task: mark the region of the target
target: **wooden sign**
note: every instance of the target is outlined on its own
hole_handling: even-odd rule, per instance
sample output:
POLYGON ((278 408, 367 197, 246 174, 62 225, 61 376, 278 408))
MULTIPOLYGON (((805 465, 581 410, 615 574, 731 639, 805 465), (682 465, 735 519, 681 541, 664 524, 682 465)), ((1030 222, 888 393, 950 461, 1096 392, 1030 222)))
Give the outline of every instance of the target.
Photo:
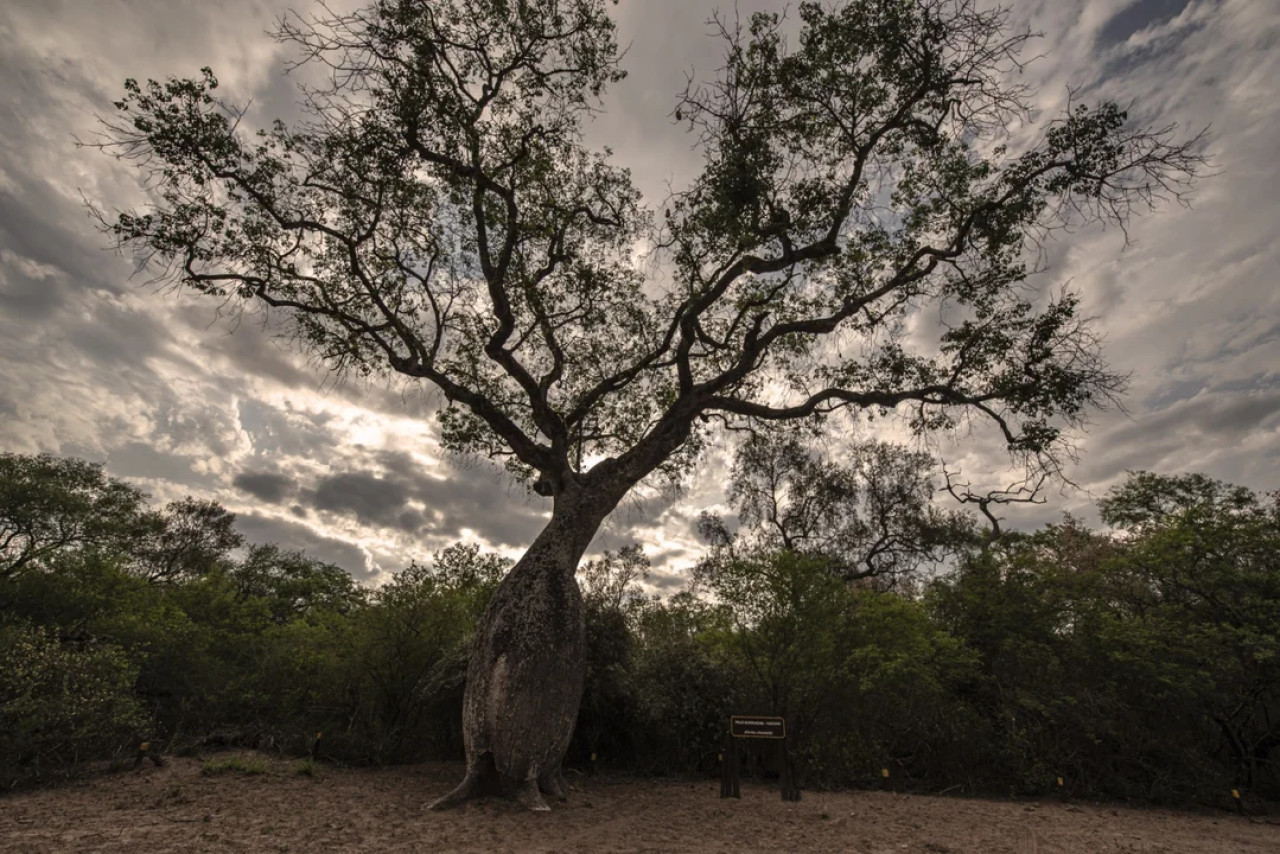
POLYGON ((777 743, 782 799, 786 801, 800 801, 800 795, 795 765, 788 748, 785 718, 778 716, 755 716, 731 715, 729 732, 725 733, 723 747, 720 755, 722 773, 720 798, 740 798, 740 749, 747 749, 748 744, 742 740, 771 740, 777 743))
POLYGON ((730 732, 733 738, 755 738, 786 739, 785 722, 784 717, 762 716, 731 716, 730 723, 730 732))

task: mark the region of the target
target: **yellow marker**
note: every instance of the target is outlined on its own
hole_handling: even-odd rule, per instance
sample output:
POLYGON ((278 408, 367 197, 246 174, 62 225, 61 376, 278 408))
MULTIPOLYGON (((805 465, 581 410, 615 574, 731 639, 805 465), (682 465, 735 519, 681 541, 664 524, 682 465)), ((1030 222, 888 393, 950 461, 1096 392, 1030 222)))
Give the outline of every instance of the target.
POLYGON ((597 758, 597 754, 593 752, 591 755, 591 761, 595 762, 597 758))
POLYGON ((1232 789, 1231 791, 1233 799, 1240 799, 1240 795, 1238 789, 1232 789))
POLYGON ((142 742, 139 749, 142 753, 149 749, 149 742, 142 742))
POLYGON ((1060 787, 1064 785, 1064 782, 1062 777, 1057 777, 1057 785, 1060 787))
POLYGON ((881 768, 881 774, 883 778, 887 778, 890 776, 888 768, 881 768))
POLYGON ((723 761, 723 756, 722 754, 718 754, 717 757, 718 761, 723 761))
POLYGON ((316 740, 320 740, 322 736, 322 734, 323 733, 317 732, 316 736, 316 740))

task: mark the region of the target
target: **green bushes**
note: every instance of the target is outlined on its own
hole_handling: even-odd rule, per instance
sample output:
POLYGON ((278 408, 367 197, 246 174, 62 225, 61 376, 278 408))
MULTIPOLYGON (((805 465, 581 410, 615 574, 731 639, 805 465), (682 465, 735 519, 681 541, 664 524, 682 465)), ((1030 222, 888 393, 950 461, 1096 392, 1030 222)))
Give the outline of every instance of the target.
POLYGON ((8 786, 25 779, 41 779, 76 765, 80 760, 108 755, 120 750, 143 725, 142 710, 131 689, 137 672, 124 651, 113 645, 90 645, 58 639, 49 629, 16 623, 0 626, 0 785, 8 786))
POLYGON ((729 715, 742 711, 744 699, 742 664, 730 657, 723 641, 727 627, 725 610, 709 604, 686 592, 673 596, 664 606, 651 608, 641 619, 634 656, 634 691, 635 739, 631 749, 636 769, 646 773, 709 772, 717 769, 717 757, 729 715))
POLYGON ((1232 788, 1246 788, 1255 795, 1280 798, 1280 517, 1275 503, 1237 494, 1230 508, 1207 494, 1178 511, 1156 511, 1163 500, 1180 492, 1186 479, 1137 476, 1103 503, 1104 519, 1143 518, 1124 540, 1089 532, 1070 520, 1028 536, 1015 536, 968 557, 954 575, 934 585, 927 600, 936 620, 978 655, 981 672, 964 690, 969 703, 985 724, 986 761, 975 765, 981 786, 1043 793, 1062 775, 1068 787, 1082 793, 1161 800, 1220 798, 1232 788))
MULTIPOLYGON (((588 648, 586 687, 568 760, 650 773, 715 773, 730 713, 785 714, 806 787, 878 784, 884 767, 898 786, 1041 795, 1063 786, 1072 794, 1170 801, 1219 800, 1234 787, 1253 797, 1280 798, 1280 509, 1276 500, 1195 476, 1137 475, 1102 502, 1103 518, 1122 534, 1095 533, 1072 521, 966 548, 946 575, 905 584, 846 579, 849 560, 722 536, 699 566, 693 588, 659 601, 643 593, 648 564, 638 546, 607 554, 581 569, 588 648)), ((0 563, 0 786, 70 772, 86 760, 131 754, 141 739, 173 751, 256 746, 325 762, 388 763, 462 757, 461 710, 470 638, 507 563, 472 546, 454 545, 369 592, 336 567, 270 545, 234 550, 224 510, 182 501, 158 513, 90 465, 0 455, 0 534, 11 535, 0 563), (135 539, 116 535, 137 524, 150 533, 135 539), (193 518, 207 521, 214 533, 192 530, 193 518)))
POLYGON ((411 566, 378 591, 363 590, 345 571, 299 553, 255 544, 241 553, 233 516, 214 504, 187 499, 153 511, 140 492, 104 476, 100 467, 79 461, 5 454, 0 456, 0 612, 5 673, 0 674, 0 775, 7 781, 57 770, 70 773, 84 760, 107 758, 146 738, 177 752, 239 745, 301 753, 317 750, 320 756, 354 762, 392 762, 461 755, 460 712, 469 636, 506 564, 474 546, 456 546, 438 553, 430 566, 411 566))
POLYGON ((346 739, 346 750, 376 762, 406 762, 428 758, 457 757, 462 755, 461 712, 470 635, 506 564, 494 556, 480 555, 478 547, 457 545, 437 555, 434 567, 410 566, 374 594, 369 605, 353 619, 346 695, 349 699, 342 738, 346 739))

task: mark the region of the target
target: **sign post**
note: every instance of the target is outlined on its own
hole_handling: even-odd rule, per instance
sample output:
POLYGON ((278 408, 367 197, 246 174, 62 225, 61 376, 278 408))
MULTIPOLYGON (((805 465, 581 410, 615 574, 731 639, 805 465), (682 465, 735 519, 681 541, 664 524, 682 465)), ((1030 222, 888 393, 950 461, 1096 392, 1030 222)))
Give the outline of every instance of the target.
POLYGON ((778 741, 780 748, 780 769, 782 799, 788 801, 800 801, 800 795, 796 778, 795 767, 787 748, 788 742, 785 719, 777 716, 759 716, 735 715, 730 718, 729 731, 724 741, 724 748, 721 756, 722 764, 721 798, 740 798, 740 782, 739 739, 778 741))
POLYGON ((721 757, 722 767, 720 798, 740 798, 739 752, 737 743, 730 733, 726 733, 723 740, 721 757))

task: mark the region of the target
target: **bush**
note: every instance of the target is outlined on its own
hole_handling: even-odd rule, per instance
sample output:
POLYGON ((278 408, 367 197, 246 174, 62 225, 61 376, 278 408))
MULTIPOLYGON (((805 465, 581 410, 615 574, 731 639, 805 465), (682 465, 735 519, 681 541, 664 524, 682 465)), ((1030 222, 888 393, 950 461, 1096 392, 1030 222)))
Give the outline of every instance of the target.
POLYGON ((508 563, 495 555, 482 555, 478 547, 458 544, 435 554, 432 566, 411 565, 378 590, 355 619, 346 670, 337 675, 348 697, 341 739, 328 742, 328 749, 376 763, 418 761, 435 758, 461 758, 463 750, 461 726, 462 701, 472 633, 508 563))
POLYGON ((633 666, 636 739, 636 768, 647 773, 714 772, 730 714, 744 711, 738 701, 744 696, 742 662, 727 653, 723 641, 727 629, 724 609, 707 604, 686 592, 673 596, 665 606, 652 608, 640 621, 633 666))
POLYGON ((104 757, 125 749, 143 726, 144 716, 131 690, 138 671, 121 649, 109 644, 62 642, 47 629, 18 623, 0 627, 0 781, 9 786, 21 780, 75 772, 85 760, 104 757))
POLYGON ((295 764, 293 770, 296 775, 314 778, 320 776, 320 765, 312 759, 304 759, 295 764))

